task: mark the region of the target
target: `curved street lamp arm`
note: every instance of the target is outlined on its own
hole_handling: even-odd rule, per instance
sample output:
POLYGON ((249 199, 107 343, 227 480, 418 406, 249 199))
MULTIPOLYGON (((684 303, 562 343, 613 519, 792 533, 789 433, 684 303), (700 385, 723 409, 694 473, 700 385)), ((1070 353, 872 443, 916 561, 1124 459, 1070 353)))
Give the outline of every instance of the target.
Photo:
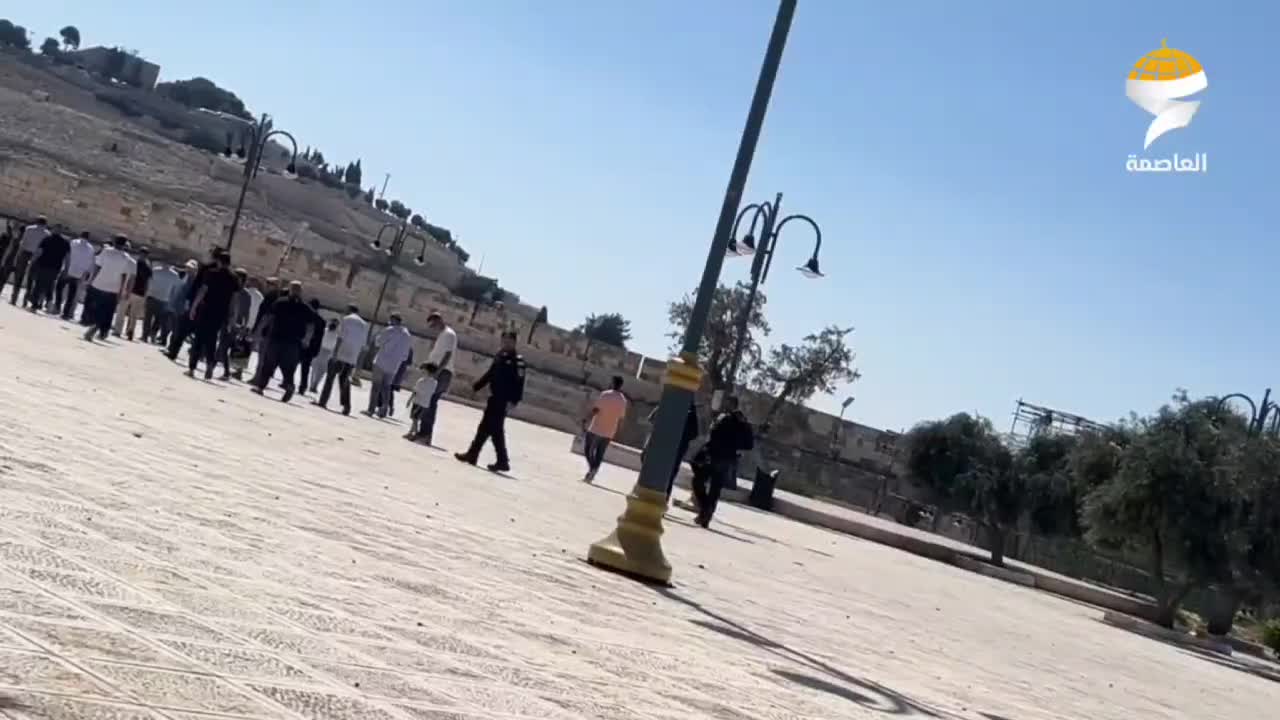
POLYGON ((1242 399, 1249 405, 1251 410, 1249 415, 1250 429, 1258 417, 1258 408, 1255 402, 1247 395, 1240 393, 1233 393, 1217 399, 1216 410, 1220 412, 1223 408, 1228 400, 1235 399, 1242 399))
POLYGON ((263 135, 261 139, 255 143, 255 155, 253 169, 255 177, 260 167, 261 159, 263 154, 266 150, 268 143, 272 137, 279 135, 286 137, 290 142, 292 146, 292 158, 290 162, 291 165, 296 165, 297 151, 297 143, 295 138, 289 133, 283 130, 271 130, 263 135))
MULTIPOLYGON (((806 215, 800 214, 793 214, 780 221, 773 230, 774 243, 773 248, 776 248, 776 242, 786 224, 794 220, 799 220, 808 224, 814 230, 816 241, 812 256, 813 258, 817 258, 819 254, 822 240, 822 235, 820 227, 813 219, 806 215)), ((762 275, 762 282, 767 276, 773 257, 773 253, 771 248, 762 275)))
POLYGON ((730 238, 736 240, 740 223, 749 211, 754 211, 748 233, 754 235, 756 227, 762 216, 766 217, 773 211, 773 207, 768 201, 761 203, 752 203, 742 208, 734 222, 730 236, 730 238))

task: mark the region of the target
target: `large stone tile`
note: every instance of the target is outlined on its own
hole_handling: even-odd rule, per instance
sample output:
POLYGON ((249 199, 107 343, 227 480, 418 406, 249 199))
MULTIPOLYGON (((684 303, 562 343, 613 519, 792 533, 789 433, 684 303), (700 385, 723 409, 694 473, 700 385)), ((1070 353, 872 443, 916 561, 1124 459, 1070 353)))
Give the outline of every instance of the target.
POLYGON ((251 684, 251 688, 263 696, 270 699, 309 720, 398 720, 395 715, 368 701, 346 694, 339 694, 307 689, 251 684))
POLYGON ((128 626, 143 634, 150 636, 167 636, 216 642, 232 642, 230 637, 206 625, 176 613, 145 607, 100 603, 93 603, 88 606, 96 612, 128 626))
POLYGON ((146 705, 247 716, 259 715, 268 711, 260 703, 223 680, 211 676, 121 664, 90 661, 85 664, 88 669, 106 678, 114 685, 146 705))
POLYGON ((72 620, 87 620, 87 615, 69 604, 40 591, 35 588, 14 588, 0 587, 0 613, 7 613, 15 615, 72 620))
POLYGON ((95 696, 110 697, 116 693, 89 676, 53 656, 34 651, 29 652, 9 649, 0 649, 0 686, 8 686, 31 691, 41 691, 81 696, 95 696))
POLYGON ((435 678, 364 667, 327 663, 314 665, 317 669, 335 678, 349 688, 366 695, 405 701, 410 701, 438 707, 448 707, 456 704, 453 699, 444 694, 432 689, 434 684, 441 682, 441 678, 435 678))
POLYGON ((150 600, 137 591, 122 583, 96 573, 58 571, 39 568, 15 568, 37 584, 55 594, 64 595, 73 599, 86 601, 99 600, 123 602, 138 604, 151 604, 150 600))
POLYGON ((15 619, 8 622, 10 626, 40 645, 60 654, 73 657, 112 660, 124 662, 172 667, 185 667, 190 665, 177 657, 130 634, 114 629, 38 621, 33 619, 15 619))
POLYGON ((161 643, 178 653, 210 668, 216 673, 228 676, 265 680, 305 681, 311 677, 309 673, 270 653, 246 647, 234 647, 210 645, 162 638, 161 643))
POLYGON ((165 720, 161 716, 142 706, 131 704, 97 701, 86 699, 26 692, 16 694, 6 699, 5 691, 0 689, 0 713, 14 720, 165 720))

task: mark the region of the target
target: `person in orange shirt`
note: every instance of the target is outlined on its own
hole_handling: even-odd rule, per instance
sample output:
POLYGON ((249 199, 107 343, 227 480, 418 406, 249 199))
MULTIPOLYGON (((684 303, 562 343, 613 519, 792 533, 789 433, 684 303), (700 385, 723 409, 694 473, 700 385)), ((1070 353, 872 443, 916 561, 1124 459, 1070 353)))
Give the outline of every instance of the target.
POLYGON ((589 469, 582 480, 589 483, 593 481, 604 458, 606 450, 614 437, 627 410, 628 400, 621 390, 624 382, 622 376, 613 376, 611 383, 611 389, 601 392, 593 404, 589 417, 583 421, 584 433, 584 454, 589 469))

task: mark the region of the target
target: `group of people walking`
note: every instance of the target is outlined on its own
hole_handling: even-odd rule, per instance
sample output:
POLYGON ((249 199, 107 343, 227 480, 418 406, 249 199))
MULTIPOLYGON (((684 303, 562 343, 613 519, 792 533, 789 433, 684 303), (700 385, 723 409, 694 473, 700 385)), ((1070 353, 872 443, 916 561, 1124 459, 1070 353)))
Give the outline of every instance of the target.
MULTIPOLYGON (((373 368, 366 416, 385 418, 395 414, 395 395, 413 361, 413 339, 398 312, 391 314, 388 325, 375 335, 354 304, 341 317, 325 318, 317 299, 304 300, 302 282, 266 278, 265 285, 232 264, 230 253, 213 247, 204 263, 191 259, 179 267, 151 261, 147 247, 136 247, 122 234, 98 248, 87 231, 68 241, 68 230, 41 217, 26 225, 5 224, 0 235, 0 294, 11 282, 10 303, 72 321, 78 303, 85 340, 92 342, 109 336, 157 345, 171 361, 178 362, 182 350, 189 346, 186 375, 194 378, 203 361, 205 381, 211 381, 219 363, 224 367, 220 380, 242 379, 254 352, 258 363, 247 381, 252 391, 262 396, 278 374, 284 403, 296 395, 320 392, 313 404, 327 409, 336 384, 341 413, 350 415, 352 374, 365 361, 373 368)), ((475 465, 484 443, 492 441, 497 455, 489 470, 509 471, 504 422, 506 414, 523 396, 525 362, 515 350, 516 335, 508 333, 492 366, 475 384, 475 391, 490 388, 490 397, 472 445, 457 458, 475 465)), ((458 336, 439 313, 432 312, 426 322, 436 337, 409 399, 411 440, 431 445, 440 401, 453 383, 458 336)))
MULTIPOLYGON (((351 414, 351 376, 363 361, 369 361, 372 371, 366 416, 384 418, 395 414, 395 395, 413 361, 413 339, 398 312, 390 314, 388 326, 370 338, 370 325, 351 304, 341 318, 324 318, 318 300, 304 300, 302 282, 268 278, 264 286, 244 270, 232 267, 230 252, 215 246, 204 264, 193 259, 178 267, 152 261, 147 247, 135 247, 121 234, 98 249, 87 231, 70 240, 65 226, 50 226, 44 216, 25 226, 6 224, 0 236, 0 294, 11 281, 10 304, 53 315, 71 321, 82 296, 81 317, 86 342, 113 336, 155 344, 174 363, 188 343, 187 375, 194 378, 203 361, 205 381, 212 380, 218 364, 224 366, 220 380, 241 379, 255 350, 259 359, 248 385, 260 396, 279 373, 282 402, 320 390, 314 405, 327 409, 336 383, 341 413, 351 414)), ((485 444, 492 441, 496 458, 487 468, 498 473, 511 470, 504 425, 508 412, 522 400, 527 365, 516 349, 517 333, 508 330, 501 335, 501 349, 488 369, 473 385, 474 391, 490 390, 472 444, 455 459, 475 466, 485 444)), ((708 526, 723 486, 732 482, 739 453, 753 448, 753 429, 730 397, 723 412, 711 424, 707 441, 691 460, 699 525, 708 526)), ((436 338, 408 400, 410 427, 405 438, 431 445, 440 399, 451 388, 458 345, 457 333, 434 311, 426 320, 436 338)), ((598 395, 583 423, 587 483, 593 481, 628 410, 622 377, 614 377, 610 388, 598 395)), ((677 457, 683 458, 700 432, 696 409, 691 405, 677 457)), ((669 496, 680 465, 677 459, 668 488, 669 496)))

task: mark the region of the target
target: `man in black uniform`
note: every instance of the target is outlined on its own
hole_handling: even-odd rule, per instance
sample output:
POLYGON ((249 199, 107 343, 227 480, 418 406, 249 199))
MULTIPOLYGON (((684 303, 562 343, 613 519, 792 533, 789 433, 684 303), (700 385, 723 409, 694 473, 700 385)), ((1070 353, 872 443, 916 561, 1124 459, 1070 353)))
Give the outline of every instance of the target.
POLYGON ((724 399, 724 412, 714 420, 709 432, 709 439, 694 461, 694 475, 692 487, 698 509, 697 524, 707 529, 716 510, 722 487, 729 484, 736 467, 739 452, 748 451, 754 448, 754 431, 749 421, 739 409, 737 398, 731 396, 724 399))
POLYGON ((295 393, 294 373, 301 356, 303 339, 307 330, 312 324, 315 313, 302 299, 302 285, 298 280, 289 284, 288 294, 279 298, 274 302, 264 322, 267 345, 262 360, 262 370, 254 380, 253 392, 262 396, 267 385, 278 369, 282 371, 285 379, 284 393, 280 401, 288 403, 295 393))
POLYGON ((475 465, 486 441, 492 438, 496 456, 496 462, 486 467, 493 472, 504 472, 510 470, 504 427, 507 411, 521 401, 524 387, 526 366, 524 360, 515 350, 517 338, 515 331, 505 331, 501 338, 501 350, 488 370, 473 386, 477 392, 488 386, 491 391, 483 415, 470 448, 466 452, 454 454, 459 461, 475 465))
POLYGON ((239 287, 239 280, 230 268, 230 254, 220 250, 215 257, 214 265, 205 270, 189 312, 189 327, 194 331, 195 341, 189 356, 187 377, 194 377, 199 361, 204 360, 206 364, 205 379, 211 380, 216 362, 216 353, 219 339, 228 321, 234 296, 239 287))

